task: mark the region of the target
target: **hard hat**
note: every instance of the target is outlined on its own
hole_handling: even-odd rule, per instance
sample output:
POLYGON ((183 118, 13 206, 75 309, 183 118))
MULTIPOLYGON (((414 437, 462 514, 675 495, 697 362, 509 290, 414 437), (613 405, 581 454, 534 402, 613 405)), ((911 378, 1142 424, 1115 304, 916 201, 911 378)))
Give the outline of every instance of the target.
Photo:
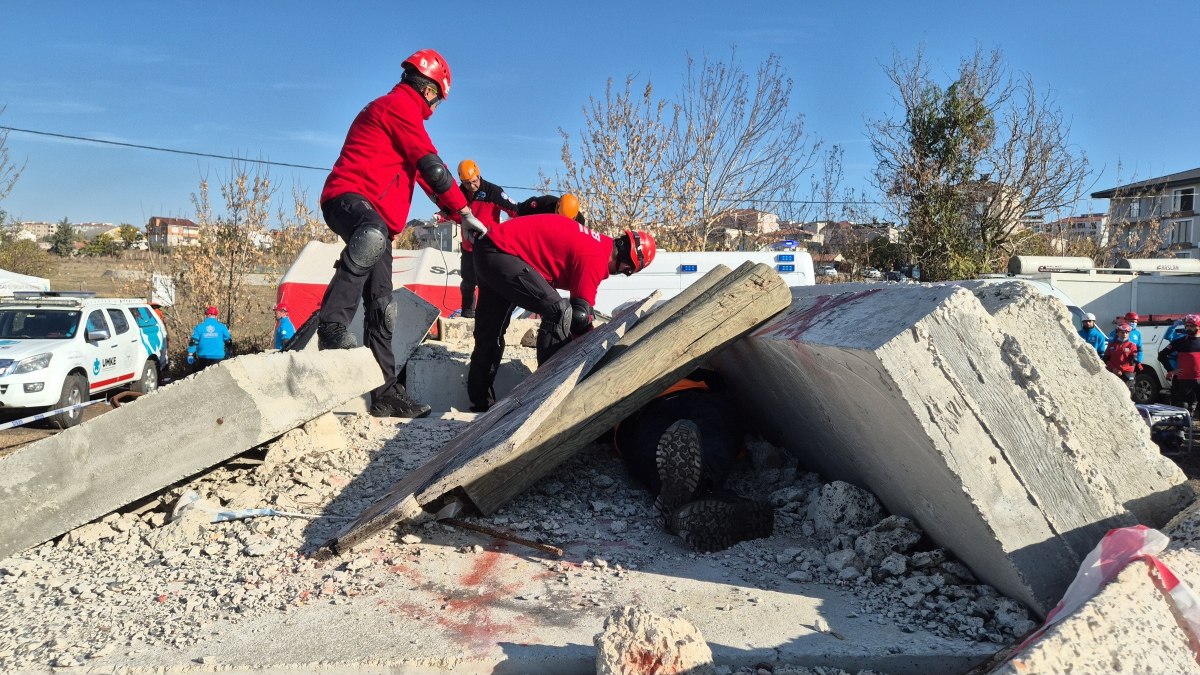
POLYGON ((437 85, 442 99, 448 98, 451 85, 451 72, 443 57, 437 51, 430 49, 424 49, 416 52, 403 61, 402 65, 406 71, 410 69, 431 80, 437 85))
POLYGON ((1139 316, 1136 312, 1130 311, 1123 316, 1126 321, 1131 321, 1136 322, 1140 320, 1139 316))
POLYGON ((1200 315, 1194 314, 1187 314, 1184 318, 1184 322, 1185 326, 1190 325, 1200 326, 1200 315))
POLYGON ((217 306, 208 306, 205 311, 205 316, 217 316, 219 313, 217 306))
POLYGON ((578 199, 572 193, 565 193, 559 199, 556 206, 556 212, 560 215, 573 219, 578 215, 579 209, 578 199))
POLYGON ((273 311, 280 311, 286 313, 289 311, 287 306, 283 303, 279 303, 273 307, 273 311))
POLYGON ((1086 313, 1083 319, 1085 321, 1090 321, 1095 322, 1096 318, 1094 314, 1092 313, 1086 313))
POLYGON ((628 261, 633 265, 632 273, 642 270, 652 262, 656 253, 656 243, 652 235, 645 231, 626 230, 623 238, 628 240, 628 261))
POLYGON ((1130 332, 1131 328, 1130 324, 1126 323, 1120 323, 1116 329, 1117 331, 1130 332))
POLYGON ((461 181, 471 180, 480 176, 480 172, 476 163, 473 160, 467 159, 460 162, 458 166, 458 174, 461 181))

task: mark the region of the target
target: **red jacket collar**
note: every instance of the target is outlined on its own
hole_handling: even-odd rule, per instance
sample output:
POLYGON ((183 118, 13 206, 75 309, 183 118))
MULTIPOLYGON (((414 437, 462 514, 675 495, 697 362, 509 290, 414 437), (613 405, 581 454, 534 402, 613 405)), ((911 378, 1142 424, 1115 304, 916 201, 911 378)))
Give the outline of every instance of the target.
POLYGON ((393 92, 399 91, 402 92, 418 101, 421 106, 423 119, 427 120, 431 117, 433 110, 423 96, 411 87, 401 82, 393 87, 393 92))

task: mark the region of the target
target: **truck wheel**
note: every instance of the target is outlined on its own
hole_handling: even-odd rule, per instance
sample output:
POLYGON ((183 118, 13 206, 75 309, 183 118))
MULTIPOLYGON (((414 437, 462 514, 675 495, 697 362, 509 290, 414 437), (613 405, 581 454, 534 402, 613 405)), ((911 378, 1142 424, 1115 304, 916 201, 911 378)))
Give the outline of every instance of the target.
MULTIPOLYGON (((79 375, 68 375, 64 382, 62 393, 58 402, 54 407, 60 408, 88 401, 87 380, 79 375)), ((82 421, 83 409, 79 407, 56 415, 50 419, 51 426, 61 429, 66 429, 77 425, 82 421)))
POLYGON ((141 378, 130 387, 132 391, 144 394, 150 393, 156 390, 159 382, 157 365, 155 361, 147 359, 144 366, 141 378))
POLYGON ((1132 398, 1135 403, 1142 404, 1148 404, 1153 403, 1159 398, 1160 385, 1156 375, 1148 368, 1135 376, 1132 391, 1132 398))

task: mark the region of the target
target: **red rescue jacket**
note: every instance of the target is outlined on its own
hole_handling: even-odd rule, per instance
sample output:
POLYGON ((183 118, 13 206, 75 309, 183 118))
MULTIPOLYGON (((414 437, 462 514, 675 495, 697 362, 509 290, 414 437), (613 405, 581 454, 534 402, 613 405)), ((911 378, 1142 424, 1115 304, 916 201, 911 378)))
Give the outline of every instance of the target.
POLYGON ((347 193, 355 193, 367 198, 384 219, 393 237, 403 231, 406 225, 415 183, 419 183, 424 191, 444 209, 455 213, 467 204, 457 184, 441 195, 435 195, 416 169, 419 158, 437 152, 424 127, 424 121, 431 116, 432 110, 422 96, 406 84, 397 84, 389 93, 371 102, 360 112, 351 125, 340 154, 325 184, 320 198, 322 202, 347 193))
POLYGON ((1104 355, 1104 359, 1107 369, 1114 374, 1130 373, 1134 371, 1138 361, 1138 345, 1129 340, 1121 341, 1115 340, 1109 343, 1104 355))
POLYGON ((499 250, 522 259, 537 271, 555 288, 569 291, 571 298, 580 298, 594 306, 599 283, 609 276, 609 262, 613 249, 613 239, 583 226, 573 220, 557 214, 540 214, 513 218, 497 225, 489 231, 488 238, 499 250))

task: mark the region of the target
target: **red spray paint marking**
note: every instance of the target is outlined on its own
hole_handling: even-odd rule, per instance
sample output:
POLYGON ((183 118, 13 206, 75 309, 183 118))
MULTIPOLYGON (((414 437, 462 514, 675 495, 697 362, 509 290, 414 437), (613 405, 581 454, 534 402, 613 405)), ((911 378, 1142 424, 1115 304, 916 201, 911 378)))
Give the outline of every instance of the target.
POLYGON ((883 289, 873 289, 864 291, 850 292, 835 295, 817 296, 807 308, 790 311, 780 319, 768 323, 753 334, 756 337, 774 337, 791 340, 799 339, 816 321, 831 310, 839 308, 878 292, 883 289))

